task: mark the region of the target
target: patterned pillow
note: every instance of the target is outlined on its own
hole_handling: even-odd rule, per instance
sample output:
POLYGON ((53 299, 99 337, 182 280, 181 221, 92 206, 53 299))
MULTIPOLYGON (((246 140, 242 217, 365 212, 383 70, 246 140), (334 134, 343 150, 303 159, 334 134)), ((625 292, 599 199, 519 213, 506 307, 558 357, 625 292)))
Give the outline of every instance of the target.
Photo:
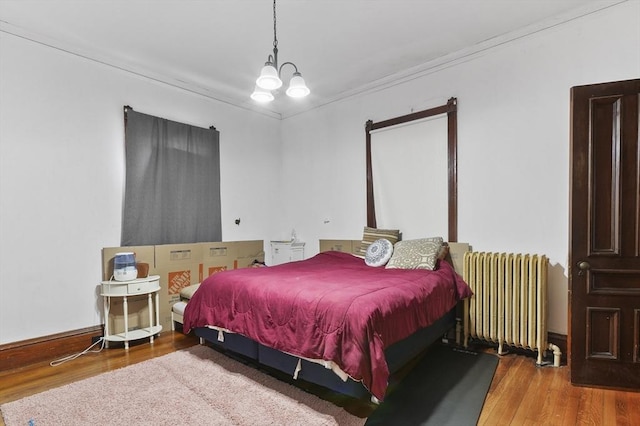
POLYGON ((400 231, 396 230, 380 229, 368 227, 364 226, 363 236, 360 248, 360 252, 355 254, 362 256, 366 256, 367 249, 373 242, 379 239, 385 239, 389 240, 394 245, 400 238, 400 231))
POLYGON ((385 239, 378 239, 369 245, 365 257, 365 263, 369 266, 375 267, 384 266, 388 262, 392 255, 393 251, 393 244, 389 240, 385 239))
POLYGON ((437 259, 443 244, 443 237, 433 237, 420 239, 401 241, 394 245, 394 251, 392 257, 387 264, 385 268, 412 269, 425 269, 434 270, 437 259))

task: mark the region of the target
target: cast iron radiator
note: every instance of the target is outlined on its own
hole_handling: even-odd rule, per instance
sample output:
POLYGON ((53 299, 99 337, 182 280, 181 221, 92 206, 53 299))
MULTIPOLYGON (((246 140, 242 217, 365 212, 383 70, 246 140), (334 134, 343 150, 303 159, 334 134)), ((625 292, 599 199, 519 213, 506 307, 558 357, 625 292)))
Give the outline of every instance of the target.
POLYGON ((545 255, 539 255, 508 253, 468 252, 464 254, 463 277, 473 290, 474 296, 464 301, 464 346, 468 346, 469 339, 477 339, 498 344, 498 354, 504 354, 503 345, 537 351, 537 365, 543 365, 543 352, 549 349, 554 351, 554 365, 559 366, 561 353, 559 348, 547 342, 547 326, 546 322, 548 261, 545 255))

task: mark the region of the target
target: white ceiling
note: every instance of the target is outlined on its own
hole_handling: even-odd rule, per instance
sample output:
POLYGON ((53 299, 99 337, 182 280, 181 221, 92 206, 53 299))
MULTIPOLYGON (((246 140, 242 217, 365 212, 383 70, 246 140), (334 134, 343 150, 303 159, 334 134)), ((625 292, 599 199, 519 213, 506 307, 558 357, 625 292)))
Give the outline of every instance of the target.
MULTIPOLYGON (((276 117, 286 117, 351 95, 425 72, 434 67, 494 45, 538 31, 621 2, 617 0, 280 0, 277 4, 277 33, 280 63, 290 61, 295 63, 313 93, 302 100, 290 99, 281 92, 274 102, 265 106, 254 103, 249 97, 260 69, 273 49, 273 20, 271 0, 0 0, 0 30, 142 75, 244 108, 260 111, 276 117)), ((285 67, 282 74, 285 85, 293 68, 285 67)))

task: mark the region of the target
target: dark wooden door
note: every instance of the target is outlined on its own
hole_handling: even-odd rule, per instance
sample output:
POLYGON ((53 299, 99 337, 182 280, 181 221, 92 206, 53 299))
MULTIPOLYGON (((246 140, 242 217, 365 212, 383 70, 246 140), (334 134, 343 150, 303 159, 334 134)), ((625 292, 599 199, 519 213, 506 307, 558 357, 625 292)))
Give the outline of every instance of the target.
POLYGON ((640 389, 640 171, 639 116, 640 79, 575 87, 571 89, 571 151, 569 289, 570 316, 569 355, 571 382, 575 384, 640 389))

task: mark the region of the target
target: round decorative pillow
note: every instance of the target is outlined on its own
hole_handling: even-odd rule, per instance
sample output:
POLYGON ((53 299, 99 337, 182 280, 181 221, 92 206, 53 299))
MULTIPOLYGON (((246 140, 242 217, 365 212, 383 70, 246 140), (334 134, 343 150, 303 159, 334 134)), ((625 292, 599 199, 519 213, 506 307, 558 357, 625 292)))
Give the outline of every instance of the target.
POLYGON ((385 239, 378 239, 368 246, 365 257, 365 263, 369 266, 377 267, 384 266, 388 262, 392 255, 393 251, 393 244, 389 240, 385 239))

